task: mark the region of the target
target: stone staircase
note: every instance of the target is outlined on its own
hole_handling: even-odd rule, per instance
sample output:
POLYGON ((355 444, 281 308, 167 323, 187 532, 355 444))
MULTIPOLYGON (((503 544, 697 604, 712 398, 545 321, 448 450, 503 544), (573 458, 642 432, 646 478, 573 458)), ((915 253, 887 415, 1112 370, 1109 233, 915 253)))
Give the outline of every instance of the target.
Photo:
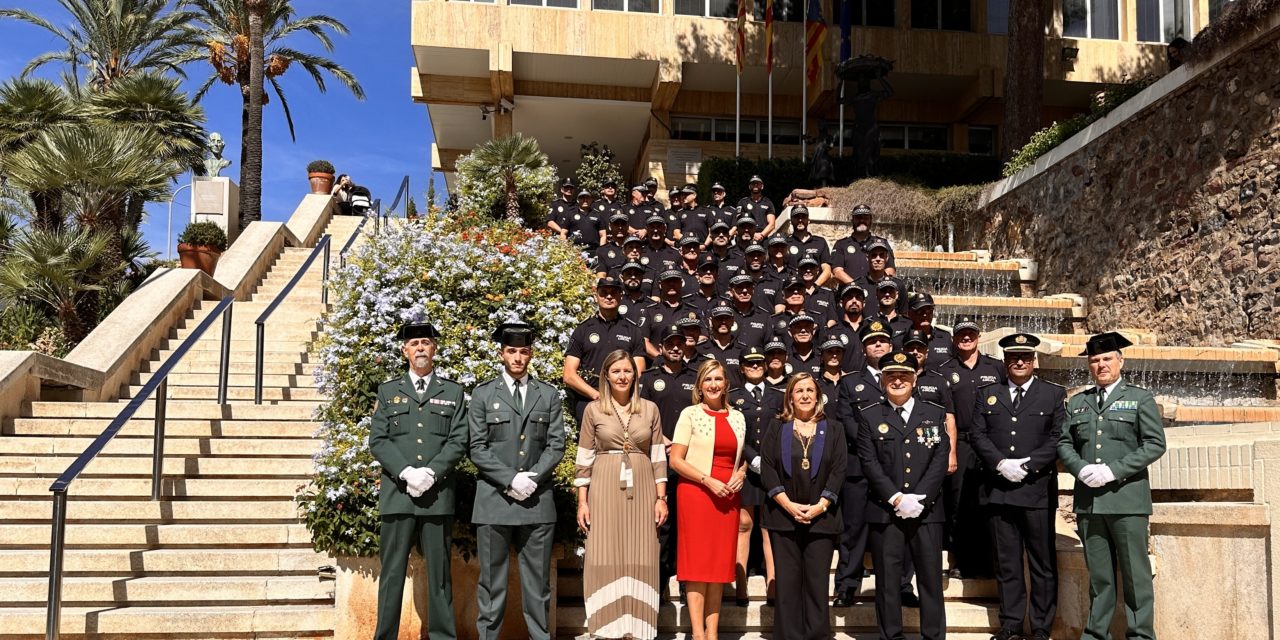
MULTIPOLYGON (((162 500, 149 500, 154 401, 148 401, 70 488, 61 627, 63 637, 95 637, 274 638, 332 637, 334 626, 334 583, 316 574, 333 560, 311 550, 310 537, 295 509, 294 496, 311 472, 311 457, 318 447, 313 414, 321 399, 310 379, 315 366, 307 355, 324 308, 320 301, 321 266, 318 260, 268 321, 264 357, 264 404, 253 405, 255 319, 281 291, 308 256, 311 248, 285 248, 247 301, 234 302, 227 405, 216 404, 222 320, 216 321, 169 375, 162 500)), ((3 422, 0 435, 0 639, 43 637, 48 583, 51 500, 48 486, 86 447, 217 304, 203 300, 122 388, 119 402, 30 402, 19 417, 3 422)), ((331 262, 336 266, 339 252, 361 219, 335 216, 325 231, 332 236, 331 262)))

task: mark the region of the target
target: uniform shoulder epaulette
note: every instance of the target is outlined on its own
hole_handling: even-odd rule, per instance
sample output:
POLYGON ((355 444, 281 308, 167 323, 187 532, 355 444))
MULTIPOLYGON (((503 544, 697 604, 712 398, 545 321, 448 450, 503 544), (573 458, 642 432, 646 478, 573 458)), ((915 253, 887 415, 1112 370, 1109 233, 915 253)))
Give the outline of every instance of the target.
POLYGON ((393 377, 378 384, 380 388, 385 385, 396 383, 400 381, 404 377, 403 373, 393 377))
POLYGON ((883 400, 874 400, 858 406, 858 411, 865 411, 872 407, 883 403, 883 400))
POLYGON ((923 404, 927 405, 931 405, 945 411, 945 407, 942 405, 932 401, 923 399, 921 398, 917 398, 917 401, 923 404))
POLYGON ((1066 388, 1064 385, 1040 378, 1036 378, 1038 382, 1042 382, 1046 384, 1064 389, 1066 388))
POLYGON ((989 382, 978 384, 976 388, 983 389, 992 386, 1006 384, 999 381, 989 382))

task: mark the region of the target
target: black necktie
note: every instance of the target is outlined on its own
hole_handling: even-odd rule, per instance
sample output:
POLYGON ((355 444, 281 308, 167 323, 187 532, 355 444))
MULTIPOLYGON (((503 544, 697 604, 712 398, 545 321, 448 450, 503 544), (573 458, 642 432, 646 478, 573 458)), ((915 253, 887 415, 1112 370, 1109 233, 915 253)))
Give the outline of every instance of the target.
POLYGON ((1106 394, 1106 387, 1098 387, 1098 406, 1099 410, 1102 410, 1104 406, 1106 394))
POLYGON ((1023 398, 1024 392, 1023 386, 1016 386, 1014 392, 1013 407, 1015 410, 1018 409, 1023 398))
POLYGON ((523 412, 523 401, 520 380, 515 380, 513 388, 513 397, 517 411, 523 412))
POLYGON ((896 410, 904 424, 907 422, 907 418, 906 411, 905 407, 897 407, 896 410))
POLYGON ((763 394, 763 385, 756 385, 753 389, 752 394, 756 402, 758 403, 762 402, 763 394))
POLYGON ((420 395, 424 393, 425 389, 425 379, 419 378, 416 384, 417 393, 420 395))

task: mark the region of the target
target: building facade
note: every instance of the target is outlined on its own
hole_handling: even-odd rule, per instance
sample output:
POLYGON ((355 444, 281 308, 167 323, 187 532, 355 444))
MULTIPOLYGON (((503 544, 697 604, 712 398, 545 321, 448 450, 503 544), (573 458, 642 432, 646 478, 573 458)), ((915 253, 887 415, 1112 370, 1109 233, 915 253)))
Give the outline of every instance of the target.
MULTIPOLYGON (((741 122, 735 118, 738 76, 735 64, 736 0, 413 0, 411 93, 414 100, 425 104, 436 136, 431 162, 451 182, 455 159, 485 140, 518 132, 535 137, 562 175, 571 175, 578 162, 580 145, 594 141, 611 146, 632 182, 653 174, 664 186, 694 180, 702 158, 735 155, 734 133, 739 131, 741 156, 798 157, 802 119, 810 136, 835 131, 840 119, 834 70, 841 45, 840 12, 845 2, 852 15, 851 55, 874 54, 895 61, 889 80, 894 94, 877 107, 882 145, 888 154, 900 150, 994 154, 999 149, 1010 0, 819 0, 827 27, 820 90, 809 90, 802 105, 804 23, 802 0, 775 0, 771 101, 765 62, 763 0, 758 0, 746 29, 745 67, 741 76, 741 122)), ((1166 71, 1166 44, 1178 36, 1189 40, 1217 14, 1226 0, 1043 0, 1046 5, 1044 124, 1086 110, 1092 96, 1104 86, 1166 71)))

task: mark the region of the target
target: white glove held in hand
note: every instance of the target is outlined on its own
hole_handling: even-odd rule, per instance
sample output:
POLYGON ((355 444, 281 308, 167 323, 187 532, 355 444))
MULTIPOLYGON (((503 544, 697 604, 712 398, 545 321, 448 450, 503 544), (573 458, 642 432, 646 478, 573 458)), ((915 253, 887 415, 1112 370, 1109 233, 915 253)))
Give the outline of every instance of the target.
POLYGON ((1091 488, 1098 488, 1115 479, 1113 472, 1104 464, 1093 464, 1083 467, 1078 477, 1081 481, 1091 488))
POLYGON ((430 485, 427 483, 430 477, 429 469, 420 467, 408 467, 401 472, 400 476, 406 483, 406 487, 409 494, 414 498, 422 496, 430 485))
POLYGON ((923 502, 924 496, 919 494, 904 494, 894 512, 900 517, 908 519, 918 517, 922 514, 924 507, 923 502))
POLYGON ((538 486, 532 479, 534 472, 520 472, 512 480, 511 487, 507 494, 517 501, 521 501, 528 498, 536 492, 538 486))
POLYGON ((750 470, 757 474, 761 472, 761 456, 755 456, 752 460, 749 465, 750 470))

